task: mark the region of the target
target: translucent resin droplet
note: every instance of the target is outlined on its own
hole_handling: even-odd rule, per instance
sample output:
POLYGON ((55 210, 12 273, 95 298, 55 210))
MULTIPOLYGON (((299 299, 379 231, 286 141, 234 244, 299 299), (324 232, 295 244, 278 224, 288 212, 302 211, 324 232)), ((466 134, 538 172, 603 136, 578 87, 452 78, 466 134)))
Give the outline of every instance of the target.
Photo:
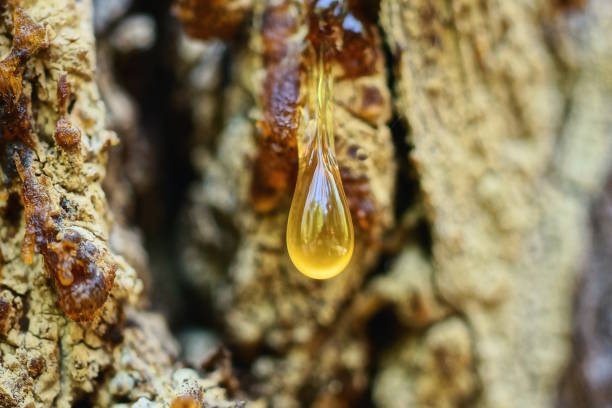
POLYGON ((354 233, 351 217, 334 154, 333 135, 331 116, 331 76, 320 55, 318 65, 311 79, 308 95, 308 100, 302 115, 302 127, 298 141, 299 159, 299 170, 287 227, 287 245, 290 258, 298 270, 306 276, 316 279, 326 279, 334 277, 344 270, 351 258, 354 246, 354 233))

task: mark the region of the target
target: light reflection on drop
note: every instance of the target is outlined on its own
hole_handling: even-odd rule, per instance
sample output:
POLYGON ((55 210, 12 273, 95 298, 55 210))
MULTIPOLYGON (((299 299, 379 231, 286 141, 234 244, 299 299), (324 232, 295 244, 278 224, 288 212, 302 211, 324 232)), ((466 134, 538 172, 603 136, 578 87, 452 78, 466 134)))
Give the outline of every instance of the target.
POLYGON ((299 167, 297 181, 289 215, 287 230, 287 245, 290 258, 298 270, 306 276, 316 279, 327 279, 335 276, 344 270, 351 258, 354 246, 354 233, 351 217, 334 154, 331 94, 331 76, 329 67, 324 64, 321 51, 316 69, 310 79, 307 103, 303 112, 303 124, 298 141, 299 159, 299 167))

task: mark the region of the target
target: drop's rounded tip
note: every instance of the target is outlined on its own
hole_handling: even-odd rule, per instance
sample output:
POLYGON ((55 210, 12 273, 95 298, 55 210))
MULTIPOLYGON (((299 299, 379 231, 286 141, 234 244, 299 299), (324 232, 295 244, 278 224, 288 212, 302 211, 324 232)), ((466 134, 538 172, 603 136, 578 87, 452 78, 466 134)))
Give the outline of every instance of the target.
POLYGON ((309 264, 302 262, 303 263, 297 262, 290 256, 292 262, 298 271, 309 278, 319 280, 325 280, 333 278, 341 274, 346 268, 350 260, 350 254, 348 259, 341 259, 338 263, 330 265, 326 267, 317 266, 309 264))
POLYGON ((287 246, 289 257, 297 270, 304 275, 312 279, 323 280, 334 278, 344 271, 350 263, 353 254, 354 244, 351 233, 351 239, 344 247, 340 248, 336 247, 336 253, 333 255, 329 253, 329 248, 323 250, 326 246, 318 247, 319 251, 315 252, 308 251, 302 242, 298 242, 287 239, 287 246))

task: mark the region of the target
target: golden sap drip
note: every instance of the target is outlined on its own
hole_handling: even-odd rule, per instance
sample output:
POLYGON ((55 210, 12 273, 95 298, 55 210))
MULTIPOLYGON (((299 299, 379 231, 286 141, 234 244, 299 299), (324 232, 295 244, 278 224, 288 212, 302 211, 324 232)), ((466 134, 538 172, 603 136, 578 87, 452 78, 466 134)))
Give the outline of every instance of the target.
POLYGON ((321 53, 314 74, 309 77, 308 100, 302 116, 302 125, 298 138, 299 166, 297 180, 289 215, 286 238, 289 255, 296 268, 306 276, 316 279, 326 279, 334 277, 344 270, 351 258, 354 246, 354 233, 351 217, 334 152, 334 141, 331 108, 331 76, 329 67, 325 65, 321 53))

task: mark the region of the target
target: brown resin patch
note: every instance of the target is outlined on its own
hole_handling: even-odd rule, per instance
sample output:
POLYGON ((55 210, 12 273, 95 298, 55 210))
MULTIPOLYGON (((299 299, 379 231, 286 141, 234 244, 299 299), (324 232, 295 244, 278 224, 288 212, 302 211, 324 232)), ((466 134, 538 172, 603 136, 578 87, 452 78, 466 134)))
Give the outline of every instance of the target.
POLYGON ((302 51, 301 45, 291 38, 299 28, 295 10, 287 2, 266 9, 263 16, 262 33, 264 48, 263 58, 266 68, 266 75, 264 83, 263 110, 263 119, 257 124, 261 135, 254 167, 254 177, 251 191, 254 208, 262 212, 272 210, 295 184, 298 164, 297 137, 300 115, 300 98, 302 51))
POLYGON ((26 62, 40 50, 48 47, 45 27, 34 22, 21 8, 16 7, 13 13, 14 34, 13 41, 13 47, 9 54, 0 63, 0 100, 3 104, 0 108, 0 120, 1 136, 0 141, 3 145, 8 141, 19 140, 29 146, 33 146, 33 141, 31 133, 31 117, 28 98, 22 92, 22 78, 26 62))
POLYGON ((354 78, 373 75, 380 69, 383 55, 380 50, 380 38, 375 24, 365 17, 365 11, 359 7, 359 3, 342 0, 333 1, 325 0, 311 0, 309 6, 309 25, 308 38, 315 51, 323 51, 326 61, 335 60, 343 69, 343 73, 340 78, 354 78))
POLYGON ((26 223, 26 228, 21 256, 26 265, 32 263, 35 250, 42 253, 46 269, 54 279, 61 307, 70 318, 77 321, 90 320, 95 312, 104 304, 110 292, 116 271, 116 267, 105 249, 97 246, 76 230, 62 225, 64 213, 60 207, 53 204, 49 193, 50 183, 45 176, 37 177, 31 167, 31 155, 25 151, 21 156, 15 152, 14 158, 16 167, 22 182, 22 194, 26 223))
POLYGON ((184 31, 192 38, 204 39, 217 38, 227 39, 233 37, 240 28, 246 16, 250 10, 250 3, 245 1, 219 0, 175 0, 172 10, 175 16, 181 21, 184 31))
POLYGON ((54 136, 56 143, 62 148, 67 151, 73 152, 77 150, 80 144, 81 138, 81 133, 79 129, 73 126, 71 121, 68 116, 68 105, 71 94, 70 85, 65 74, 62 74, 58 82, 57 97, 61 117, 58 119, 54 136))
POLYGON ((72 125, 72 122, 65 116, 60 118, 57 122, 56 128, 54 136, 57 144, 65 150, 68 151, 75 151, 80 144, 81 139, 81 135, 80 130, 72 125))

